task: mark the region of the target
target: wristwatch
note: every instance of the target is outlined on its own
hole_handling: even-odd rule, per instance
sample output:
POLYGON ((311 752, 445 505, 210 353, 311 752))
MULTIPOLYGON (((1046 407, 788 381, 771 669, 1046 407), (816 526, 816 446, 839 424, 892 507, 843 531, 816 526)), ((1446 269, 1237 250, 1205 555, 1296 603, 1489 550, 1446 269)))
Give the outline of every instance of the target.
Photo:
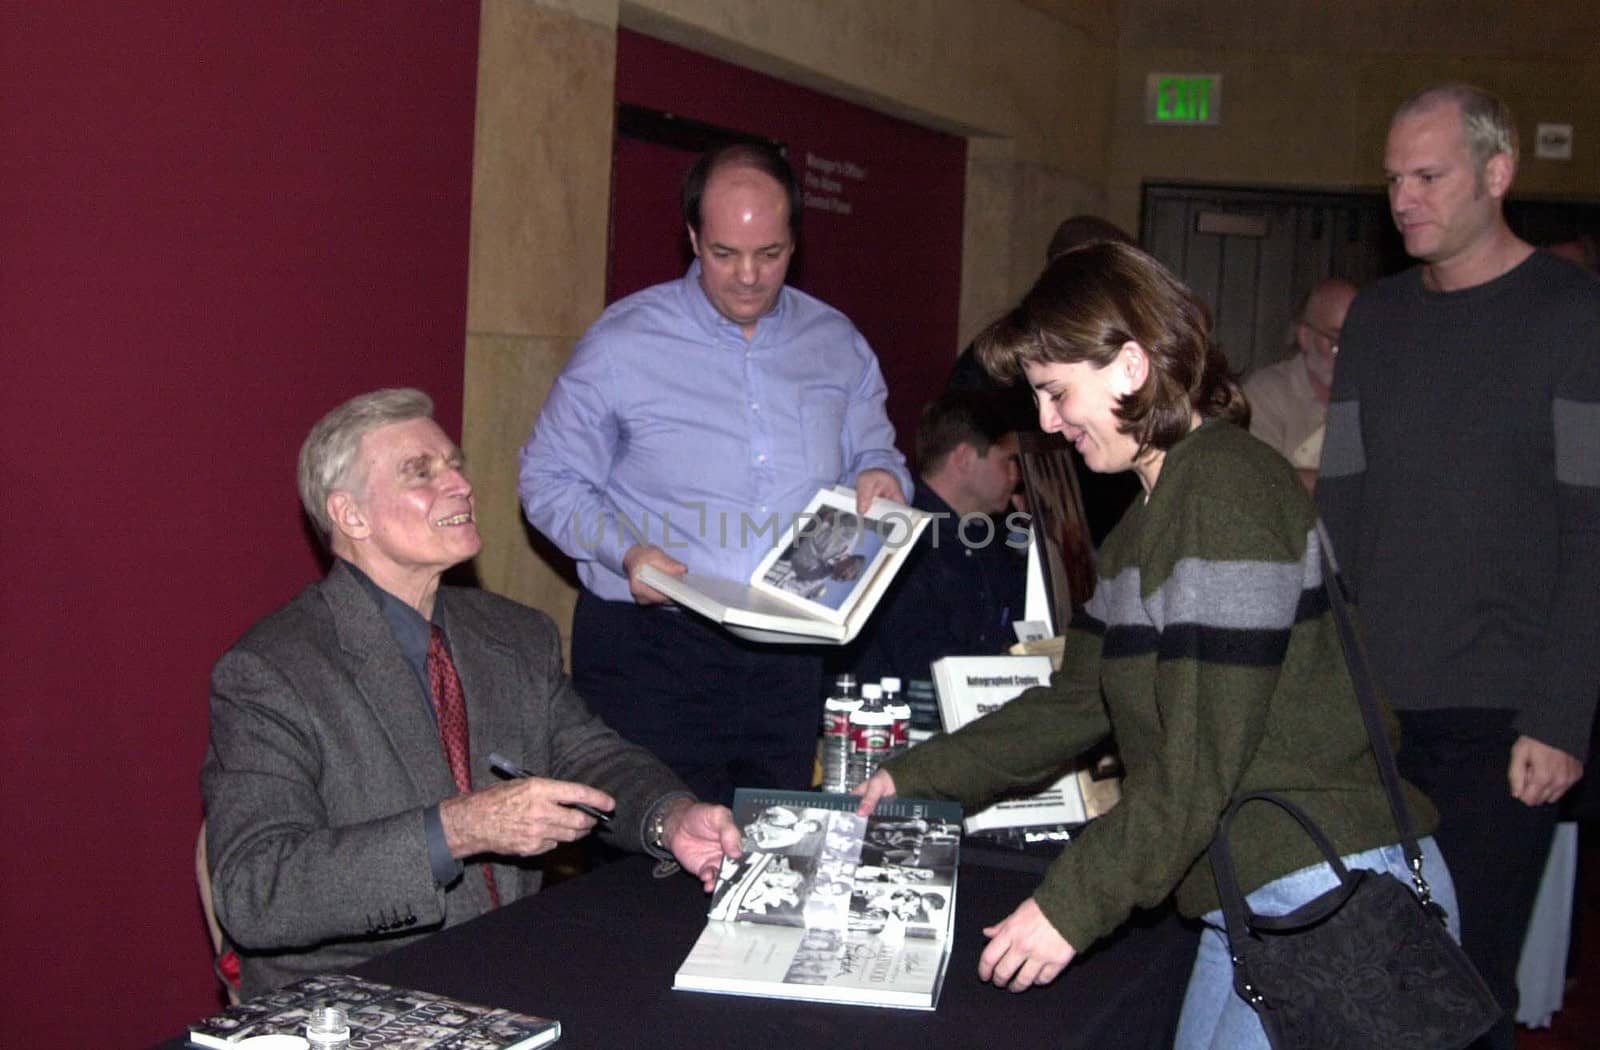
POLYGON ((648 848, 653 852, 670 855, 670 851, 665 842, 667 815, 672 807, 670 800, 658 805, 646 829, 645 842, 648 848))
POLYGON ((646 850, 658 858, 652 873, 656 878, 665 878, 677 873, 680 869, 666 842, 667 822, 670 811, 674 809, 679 798, 690 798, 690 796, 679 794, 667 798, 658 803, 645 829, 643 839, 646 850))

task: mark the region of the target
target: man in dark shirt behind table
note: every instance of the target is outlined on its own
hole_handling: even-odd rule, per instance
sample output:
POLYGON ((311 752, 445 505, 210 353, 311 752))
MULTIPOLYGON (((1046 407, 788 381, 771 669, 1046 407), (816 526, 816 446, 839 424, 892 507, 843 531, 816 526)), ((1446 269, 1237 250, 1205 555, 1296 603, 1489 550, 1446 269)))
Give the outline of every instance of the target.
POLYGON ((948 655, 990 655, 1003 653, 1015 639, 1011 621, 1023 618, 1026 541, 1013 540, 1009 515, 1019 479, 1018 444, 999 394, 974 391, 950 391, 923 408, 915 446, 919 471, 913 505, 935 516, 865 631, 854 670, 862 681, 893 675, 904 681, 930 678, 930 663, 948 655))

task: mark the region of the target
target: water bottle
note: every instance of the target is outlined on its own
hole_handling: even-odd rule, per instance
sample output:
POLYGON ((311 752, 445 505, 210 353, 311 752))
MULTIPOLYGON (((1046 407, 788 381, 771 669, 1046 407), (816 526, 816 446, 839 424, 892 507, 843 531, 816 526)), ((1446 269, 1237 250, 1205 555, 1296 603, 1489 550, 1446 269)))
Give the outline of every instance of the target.
POLYGON ((825 701, 821 732, 822 789, 829 792, 842 792, 848 790, 848 765, 850 749, 850 716, 860 705, 855 678, 849 674, 842 674, 836 677, 833 691, 825 701))
POLYGON ((326 1005, 313 1009, 309 1016, 306 1027, 306 1037, 310 1050, 347 1050, 350 1044, 350 1030, 344 1009, 335 1005, 326 1005))
POLYGON ((873 684, 863 685, 861 705, 850 715, 850 746, 847 781, 851 787, 868 779, 892 752, 893 716, 883 708, 881 687, 873 684))
POLYGON ((880 683, 883 695, 883 707, 892 717, 891 753, 896 755, 905 751, 909 746, 909 735, 911 715, 911 707, 907 699, 901 696, 901 680, 897 677, 884 677, 880 683))

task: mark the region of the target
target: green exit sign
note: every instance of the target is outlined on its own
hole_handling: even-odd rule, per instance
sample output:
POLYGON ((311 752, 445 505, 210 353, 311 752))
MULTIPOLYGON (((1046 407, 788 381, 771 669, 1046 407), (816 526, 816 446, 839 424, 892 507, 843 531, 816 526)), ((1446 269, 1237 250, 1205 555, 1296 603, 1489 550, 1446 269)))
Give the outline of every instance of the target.
POLYGON ((1146 80, 1145 99, 1146 123, 1162 125, 1189 125, 1216 126, 1221 124, 1222 78, 1221 74, 1189 74, 1149 73, 1146 80))

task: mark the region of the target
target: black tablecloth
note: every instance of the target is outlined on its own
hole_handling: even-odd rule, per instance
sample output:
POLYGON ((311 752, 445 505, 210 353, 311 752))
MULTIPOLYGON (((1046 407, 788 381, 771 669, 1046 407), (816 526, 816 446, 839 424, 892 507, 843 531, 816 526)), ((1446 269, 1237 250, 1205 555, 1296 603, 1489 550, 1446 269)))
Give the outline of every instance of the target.
POLYGON ((1008 1050, 1045 1047, 1133 1050, 1169 1048, 1197 936, 1169 913, 1144 916, 1073 963, 1054 984, 1015 995, 980 982, 975 974, 985 926, 1000 920, 1032 891, 1037 873, 963 861, 958 886, 955 942, 939 1007, 935 1013, 737 997, 671 990, 673 975, 704 925, 707 897, 687 875, 654 880, 648 859, 637 857, 614 863, 368 963, 355 972, 372 979, 556 1018, 563 1023, 562 1049, 639 1047, 748 1048, 752 1050, 829 1050, 1001 1046, 1008 1050))

